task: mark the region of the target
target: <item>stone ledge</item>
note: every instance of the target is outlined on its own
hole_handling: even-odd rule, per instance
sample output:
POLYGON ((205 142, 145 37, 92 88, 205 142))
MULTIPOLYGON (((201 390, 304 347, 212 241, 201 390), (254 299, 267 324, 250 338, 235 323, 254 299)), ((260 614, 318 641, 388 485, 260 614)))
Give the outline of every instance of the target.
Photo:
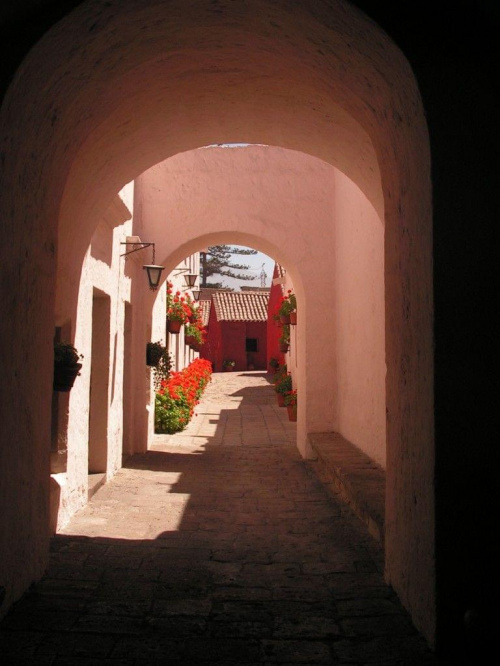
POLYGON ((314 453, 314 459, 309 462, 319 478, 333 494, 338 495, 349 504, 355 513, 366 525, 370 533, 383 545, 385 532, 385 470, 354 445, 337 433, 333 432, 325 433, 311 433, 307 436, 314 453))

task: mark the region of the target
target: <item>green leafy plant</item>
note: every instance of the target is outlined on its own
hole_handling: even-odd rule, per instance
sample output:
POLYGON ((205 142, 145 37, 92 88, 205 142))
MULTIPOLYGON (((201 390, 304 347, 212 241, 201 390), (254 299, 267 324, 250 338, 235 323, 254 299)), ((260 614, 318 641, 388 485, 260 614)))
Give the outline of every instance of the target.
POLYGON ((235 361, 233 360, 224 360, 223 363, 223 367, 226 368, 234 368, 235 366, 235 361))
POLYGON ((61 365, 69 367, 77 365, 84 358, 83 355, 79 354, 75 347, 69 343, 61 342, 54 342, 54 363, 57 365, 61 365))
POLYGON ((198 344, 200 345, 204 343, 204 338, 203 331, 195 324, 185 324, 185 337, 190 338, 198 344))
POLYGON ((156 366, 160 359, 163 352, 165 348, 160 341, 156 342, 148 342, 146 348, 146 361, 147 365, 152 366, 156 366))
POLYGON ((83 359, 83 355, 79 354, 75 347, 69 343, 61 342, 54 342, 54 361, 53 384, 53 390, 65 392, 70 391, 73 386, 76 377, 80 375, 80 370, 82 365, 79 361, 83 359))
POLYGON ((282 327, 282 331, 280 336, 278 340, 280 344, 289 344, 290 342, 290 325, 286 324, 285 323, 282 327))
POLYGON ((297 407, 297 390, 295 389, 284 394, 284 402, 285 406, 297 407))
POLYGON ((180 290, 173 294, 173 286, 171 282, 167 282, 167 319, 171 321, 177 321, 183 324, 187 321, 191 311, 189 306, 186 306, 185 297, 181 296, 180 290))
POLYGON ((155 402, 155 433, 174 433, 184 429, 194 413, 194 409, 211 377, 212 369, 211 363, 204 359, 197 359, 181 372, 174 372, 165 380, 161 381, 160 386, 156 393, 155 402))
POLYGON ((279 362, 277 358, 273 357, 272 357, 269 362, 269 366, 274 369, 277 370, 279 367, 279 362))
POLYGON ((284 396, 292 390, 292 378, 290 374, 280 375, 275 384, 275 391, 283 395, 284 396))
POLYGON ((287 364, 284 364, 279 366, 274 377, 274 383, 276 384, 279 380, 283 376, 287 375, 287 364))
POLYGON ((169 379, 172 367, 172 359, 170 354, 164 346, 162 352, 157 364, 153 369, 153 383, 155 391, 159 391, 163 383, 169 379))
POLYGON ((289 317, 290 314, 295 311, 297 306, 295 294, 289 289, 287 295, 282 297, 276 308, 272 318, 279 323, 282 317, 289 317))

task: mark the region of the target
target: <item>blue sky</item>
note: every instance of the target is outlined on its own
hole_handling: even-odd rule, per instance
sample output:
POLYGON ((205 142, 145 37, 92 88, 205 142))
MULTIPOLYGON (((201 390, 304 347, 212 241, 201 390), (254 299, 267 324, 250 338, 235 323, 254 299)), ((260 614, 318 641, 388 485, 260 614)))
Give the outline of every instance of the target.
MULTIPOLYGON (((265 285, 270 287, 272 278, 275 260, 260 252, 255 255, 234 255, 232 260, 236 263, 246 264, 250 267, 248 271, 240 271, 252 276, 256 276, 256 279, 251 281, 240 281, 226 277, 222 278, 223 284, 237 290, 242 286, 250 286, 261 287, 260 274, 263 268, 267 275, 265 285)), ((218 280, 219 276, 214 276, 213 280, 218 280)), ((232 247, 242 247, 244 246, 232 245, 232 247)))

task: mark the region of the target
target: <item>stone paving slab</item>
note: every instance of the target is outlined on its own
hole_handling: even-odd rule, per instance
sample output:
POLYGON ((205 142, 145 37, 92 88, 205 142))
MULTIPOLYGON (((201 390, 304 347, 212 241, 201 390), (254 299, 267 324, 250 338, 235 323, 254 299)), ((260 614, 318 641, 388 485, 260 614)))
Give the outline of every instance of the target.
POLYGON ((0 653, 4 664, 127 666, 182 664, 252 665, 259 664, 417 665, 437 664, 383 577, 383 556, 380 547, 349 508, 330 495, 299 455, 295 446, 295 424, 287 421, 286 410, 277 407, 265 374, 257 373, 216 373, 189 427, 178 435, 157 437, 151 452, 130 458, 124 467, 52 541, 50 566, 43 580, 14 607, 0 626, 0 653), (213 435, 199 435, 214 426, 213 435), (242 434, 234 434, 236 423, 242 434))

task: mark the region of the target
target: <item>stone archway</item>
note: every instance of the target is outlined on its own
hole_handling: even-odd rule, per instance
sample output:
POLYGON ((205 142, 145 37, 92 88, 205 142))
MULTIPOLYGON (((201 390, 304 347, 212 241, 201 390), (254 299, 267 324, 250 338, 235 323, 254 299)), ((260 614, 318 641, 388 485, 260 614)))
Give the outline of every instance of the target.
POLYGON ((4 428, 17 439, 17 451, 3 450, 5 468, 11 470, 2 511, 2 531, 8 535, 0 559, 9 602, 43 571, 47 543, 48 481, 46 474, 50 434, 51 341, 55 301, 57 323, 61 304, 73 301, 78 279, 74 270, 90 238, 97 216, 123 184, 170 155, 210 143, 238 141, 273 144, 310 153, 337 167, 358 185, 385 221, 385 269, 388 465, 386 575, 410 610, 416 624, 432 642, 435 628, 433 555, 434 546, 432 378, 431 211, 428 137, 419 93, 408 63, 387 36, 362 14, 342 1, 320 7, 312 0, 303 2, 290 13, 287 1, 209 4, 200 0, 188 15, 183 2, 122 2, 118 8, 89 0, 49 31, 23 62, 8 92, 1 111, 4 181, 1 212, 11 244, 2 248, 2 277, 7 326, 1 341, 7 348, 17 339, 20 351, 5 359, 4 428), (18 401, 34 385, 37 389, 36 407, 18 401))

